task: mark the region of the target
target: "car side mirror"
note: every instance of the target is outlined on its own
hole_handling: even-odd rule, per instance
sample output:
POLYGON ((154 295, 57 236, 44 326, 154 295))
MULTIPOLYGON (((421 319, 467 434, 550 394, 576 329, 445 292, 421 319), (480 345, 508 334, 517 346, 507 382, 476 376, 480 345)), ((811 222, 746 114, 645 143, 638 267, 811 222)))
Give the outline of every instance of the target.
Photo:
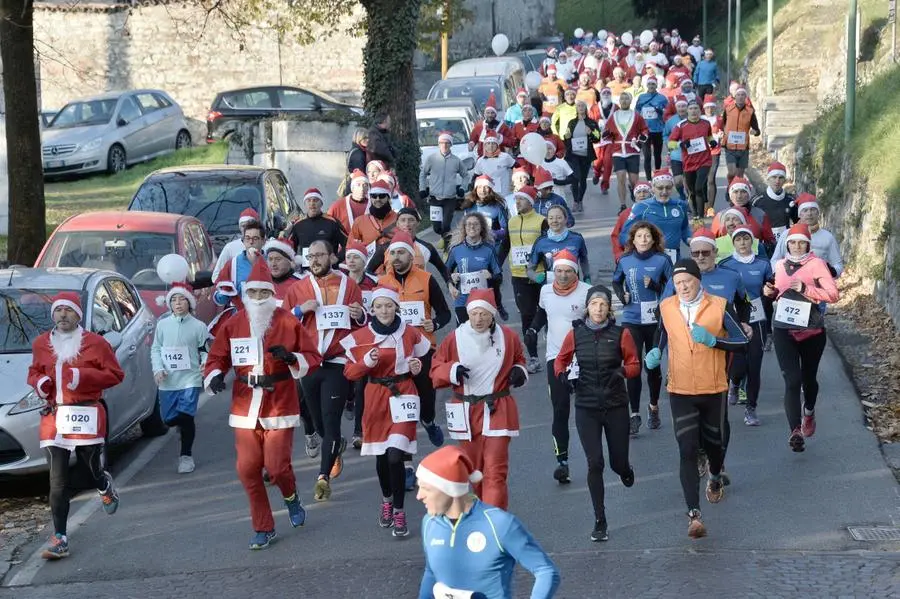
POLYGON ((114 331, 110 331, 103 335, 104 338, 110 345, 114 350, 121 346, 123 339, 122 335, 118 332, 114 331))
POLYGON ((120 117, 117 121, 117 126, 119 127, 123 127, 127 125, 128 123, 125 119, 120 117))
POLYGON ((213 286, 212 275, 212 271, 198 271, 191 285, 196 290, 208 288, 213 286))

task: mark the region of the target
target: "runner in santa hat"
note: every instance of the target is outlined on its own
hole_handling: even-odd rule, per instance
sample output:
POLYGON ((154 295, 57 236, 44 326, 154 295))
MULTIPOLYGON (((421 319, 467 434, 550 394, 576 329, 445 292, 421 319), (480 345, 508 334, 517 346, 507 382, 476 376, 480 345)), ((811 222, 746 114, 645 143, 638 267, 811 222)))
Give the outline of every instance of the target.
POLYGON ((473 181, 473 190, 467 194, 460 207, 464 215, 476 212, 483 214, 494 237, 498 250, 498 260, 501 266, 505 261, 508 250, 508 215, 505 202, 502 195, 495 188, 494 182, 489 175, 480 175, 473 181))
POLYGON ((75 452, 78 461, 87 471, 100 496, 106 514, 115 514, 119 501, 112 476, 104 470, 101 461, 107 429, 107 413, 100 399, 104 391, 121 383, 125 377, 113 349, 104 337, 82 329, 83 311, 79 294, 75 292, 61 292, 52 298, 50 313, 55 328, 38 336, 32 343, 32 361, 28 371, 27 383, 46 404, 42 409, 39 429, 40 446, 46 450, 49 467, 49 502, 54 532, 42 554, 43 559, 60 559, 69 556, 67 525, 70 501, 68 485, 71 453, 75 452))
POLYGON ((294 267, 298 267, 303 258, 296 254, 291 238, 280 240, 271 238, 264 244, 263 251, 276 288, 275 293, 276 302, 280 308, 289 289, 299 281, 302 275, 295 272, 294 267))
POLYGON ((508 127, 513 128, 515 124, 522 122, 523 118, 523 108, 528 105, 529 95, 528 91, 524 88, 518 88, 516 95, 516 103, 507 109, 504 116, 504 122, 508 127))
POLYGON ((572 227, 575 223, 574 217, 565 199, 561 196, 554 192, 554 181, 551 173, 542 167, 536 167, 533 176, 534 184, 537 194, 534 205, 534 210, 543 216, 546 217, 551 207, 555 205, 561 206, 565 211, 565 223, 566 227, 572 227))
POLYGON ((501 137, 495 132, 489 132, 484 137, 483 141, 482 154, 476 161, 472 171, 473 176, 488 175, 493 183, 495 190, 502 196, 509 192, 511 171, 515 164, 515 159, 509 154, 501 150, 501 137))
POLYGON ((454 138, 452 133, 445 131, 438 135, 438 150, 423 158, 419 181, 420 199, 428 204, 429 215, 434 233, 441 236, 444 243, 448 240, 453 219, 459 200, 465 194, 461 184, 469 179, 469 169, 460 157, 452 152, 454 138))
POLYGON ((468 148, 470 152, 474 151, 479 156, 484 156, 483 145, 488 134, 492 132, 496 134, 497 138, 498 149, 514 145, 514 141, 511 127, 498 119, 498 113, 495 94, 491 92, 485 106, 483 113, 483 118, 474 125, 469 138, 468 148))
POLYGON ((340 476, 343 468, 342 454, 347 444, 341 433, 341 416, 350 395, 350 385, 342 373, 346 358, 340 341, 367 322, 361 290, 355 281, 339 270, 332 268, 337 261, 334 248, 322 240, 312 242, 309 254, 309 274, 290 289, 284 300, 284 306, 298 318, 309 337, 315 339, 315 347, 323 362, 322 367, 301 379, 303 400, 309 408, 315 428, 322 440, 322 450, 320 456, 320 468, 314 489, 314 498, 318 501, 329 500, 331 493, 331 480, 340 476))
POLYGON ((521 108, 522 114, 521 120, 513 125, 513 134, 515 141, 515 149, 518 151, 522 138, 528 133, 536 131, 538 125, 537 110, 530 104, 526 104, 521 108))
POLYGON ((229 425, 234 429, 238 476, 248 496, 254 533, 248 547, 253 550, 267 547, 276 536, 274 521, 262 473, 264 468, 283 496, 291 525, 295 527, 304 525, 306 515, 298 494, 291 460, 294 430, 300 423, 296 380, 316 369, 322 358, 313 350, 314 342, 296 319, 287 311, 276 306, 274 282, 264 261, 256 261, 243 289, 244 308, 225 323, 212 345, 204 371, 204 387, 214 395, 226 390, 225 375, 233 368, 236 375, 233 386, 229 425))
POLYGON ((341 224, 344 232, 349 232, 355 220, 364 214, 368 206, 368 200, 369 180, 362 170, 356 169, 350 175, 350 193, 334 202, 328 209, 327 215, 341 224))
POLYGON ((212 280, 216 281, 223 267, 236 256, 244 251, 245 247, 243 241, 243 237, 244 229, 253 224, 257 225, 261 222, 258 212, 252 208, 246 208, 240 214, 238 221, 239 234, 238 238, 227 243, 220 252, 212 274, 212 280))
POLYGON ((417 599, 431 599, 435 597, 454 597, 474 599, 513 597, 513 573, 517 562, 536 578, 530 594, 531 599, 551 599, 555 594, 561 580, 558 570, 549 557, 516 517, 475 497, 471 492, 471 484, 477 485, 484 477, 460 447, 449 446, 440 449, 425 457, 418 468, 419 488, 416 498, 424 504, 427 513, 422 522, 425 568, 417 599))
POLYGON ((214 337, 221 326, 238 311, 243 308, 242 299, 243 284, 249 275, 254 264, 259 261, 265 262, 262 251, 266 236, 266 231, 262 224, 257 221, 245 223, 242 235, 243 251, 227 262, 214 280, 215 290, 213 300, 216 305, 226 308, 209 323, 209 331, 214 337))
MULTIPOLYGON (((775 237, 768 216, 762 209, 752 207, 750 200, 753 189, 748 179, 741 177, 735 177, 728 185, 728 198, 730 206, 737 208, 746 216, 745 224, 752 230, 755 238, 760 240, 764 244, 775 245, 775 237)), ((722 236, 731 232, 726 230, 722 221, 725 210, 716 214, 711 225, 711 229, 716 236, 722 236)), ((770 255, 763 249, 763 255, 770 255)))
MULTIPOLYGON (((497 251, 492 233, 483 214, 476 212, 463 216, 460 221, 448 255, 447 266, 451 279, 448 289, 454 301, 454 307, 458 322, 464 322, 467 318, 465 307, 467 297, 471 290, 491 288, 496 295, 502 281, 502 270, 497 259, 497 251)), ((508 313, 502 308, 499 312, 504 319, 508 318, 508 313)))
POLYGON ((430 375, 436 389, 452 387, 453 395, 446 404, 446 420, 451 439, 457 439, 474 466, 486 473, 484 479, 476 485, 475 491, 486 503, 505 509, 508 505, 509 442, 519 434, 518 408, 509 388, 524 385, 528 377, 522 343, 512 329, 497 323, 498 313, 493 293, 488 289, 476 289, 469 294, 466 304, 469 319, 447 336, 437 349, 430 375))
POLYGON ((195 467, 192 451, 196 428, 194 420, 203 383, 202 368, 206 357, 209 334, 206 324, 195 317, 196 301, 191 288, 187 283, 173 283, 165 296, 166 304, 172 315, 158 320, 151 348, 151 365, 155 381, 159 389, 158 395, 162 420, 170 427, 178 427, 180 434, 180 450, 177 470, 179 474, 192 473, 195 467))
POLYGON ((654 77, 646 79, 647 91, 638 96, 635 103, 635 109, 644 118, 648 128, 648 142, 642 148, 645 174, 648 180, 651 178, 653 170, 661 169, 663 145, 664 113, 668 105, 666 97, 658 92, 657 85, 658 80, 654 77))
POLYGON ((701 107, 695 99, 689 99, 687 109, 687 117, 675 125, 668 138, 668 146, 670 150, 680 147, 685 185, 689 204, 693 209, 695 218, 711 217, 715 214, 713 207, 706 199, 707 183, 712 163, 711 149, 719 145, 713 135, 712 127, 708 121, 701 118, 701 107))
POLYGON ((366 246, 368 259, 373 255, 378 245, 389 242, 395 228, 398 215, 392 208, 391 204, 392 190, 386 182, 381 180, 375 180, 369 190, 369 205, 367 213, 356 219, 349 234, 349 239, 359 242, 366 246))
POLYGON ((703 99, 703 119, 710 123, 713 133, 713 137, 717 143, 710 151, 712 159, 712 163, 710 171, 710 175, 707 182, 707 202, 715 208, 718 188, 716 181, 716 175, 720 162, 721 153, 722 133, 719 127, 717 113, 717 105, 716 96, 712 94, 707 94, 703 99))
POLYGON ((403 208, 411 208, 416 209, 416 205, 408 195, 401 191, 396 174, 392 171, 386 171, 379 176, 378 180, 386 182, 391 191, 391 206, 394 211, 398 212, 403 208))
POLYGON ((603 87, 600 91, 600 102, 589 109, 589 116, 597 122, 601 130, 601 140, 593 145, 596 157, 593 163, 593 175, 592 182, 595 186, 600 182, 602 195, 607 195, 612 171, 612 153, 614 148, 609 140, 603 138, 602 134, 610 117, 618 107, 612 100, 612 91, 607 87, 603 87))
POLYGON ((563 100, 564 92, 568 86, 564 80, 558 77, 558 70, 556 64, 552 64, 546 68, 546 76, 538 88, 538 94, 542 100, 542 114, 549 116, 553 114, 557 107, 563 100))
MULTIPOLYGON (((784 164, 776 161, 768 165, 766 177, 767 186, 765 190, 752 198, 751 205, 755 208, 762 210, 768 217, 776 240, 786 229, 799 220, 794 194, 787 192, 784 187, 787 176, 787 170, 784 164)), ((770 256, 774 253, 775 243, 765 249, 770 256)))
MULTIPOLYGON (((829 268, 833 277, 837 278, 842 274, 844 267, 840 249, 835 238, 831 232, 821 227, 821 212, 819 203, 814 195, 807 193, 800 193, 796 199, 796 207, 800 224, 804 224, 809 228, 811 235, 811 251, 818 257, 825 261, 829 268)), ((786 236, 782 235, 777 244, 771 260, 774 267, 780 259, 786 257, 788 253, 786 236)))
POLYGON ((752 239, 751 246, 753 253, 762 259, 768 259, 765 250, 754 233, 755 227, 749 223, 752 219, 747 211, 740 207, 730 207, 717 214, 719 227, 713 231, 716 235, 717 261, 721 261, 732 255, 734 251, 733 236, 734 231, 739 228, 746 228, 751 231, 752 239))
POLYGON ((328 241, 335 248, 343 249, 347 242, 347 235, 340 223, 323 212, 324 197, 317 188, 309 188, 303 196, 303 204, 305 208, 305 217, 293 224, 287 236, 295 250, 301 257, 300 266, 308 269, 308 262, 305 258, 313 241, 320 240, 328 241))
POLYGON ((624 92, 619 98, 619 109, 612 114, 604 127, 604 138, 612 143, 613 169, 618 181, 618 192, 620 204, 620 212, 625 210, 627 199, 632 199, 631 190, 638 182, 641 147, 648 139, 649 131, 645 122, 641 115, 631 109, 632 98, 630 94, 624 92))
POLYGON ((505 198, 505 204, 508 216, 510 220, 517 214, 517 204, 515 196, 517 192, 521 191, 525 186, 531 186, 531 176, 528 170, 523 167, 516 167, 513 171, 511 178, 512 184, 512 191, 505 198))
POLYGON ((382 173, 386 172, 388 168, 384 162, 380 160, 372 160, 366 164, 366 175, 370 184, 375 182, 382 173))
POLYGON ((727 170, 727 175, 729 182, 735 177, 743 177, 745 170, 749 165, 749 136, 759 137, 761 133, 756 112, 753 106, 748 101, 748 94, 746 89, 740 85, 734 92, 732 98, 726 99, 722 115, 720 115, 719 125, 723 133, 723 144, 727 170))
MULTIPOLYGON (((625 251, 624 245, 619 242, 619 238, 623 229, 631 216, 631 211, 624 211, 618 214, 616 223, 610 235, 610 239, 615 262, 617 263, 625 251)), ((649 183, 643 180, 639 180, 633 191, 635 202, 637 204, 652 197, 653 189, 649 183)))
MULTIPOLYGON (((568 205, 569 201, 573 199, 571 187, 575 177, 574 172, 568 161, 564 159, 557 157, 555 151, 555 142, 549 139, 545 140, 545 158, 540 167, 550 173, 553 181, 553 190, 554 194, 565 199, 568 205)), ((576 205, 574 209, 576 212, 580 211, 580 206, 576 205)))

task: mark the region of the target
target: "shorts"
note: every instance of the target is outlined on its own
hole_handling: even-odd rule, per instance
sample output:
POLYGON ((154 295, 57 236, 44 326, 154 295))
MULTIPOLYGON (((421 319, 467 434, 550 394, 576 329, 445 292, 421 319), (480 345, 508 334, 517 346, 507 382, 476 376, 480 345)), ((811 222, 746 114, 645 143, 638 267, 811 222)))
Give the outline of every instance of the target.
POLYGON ((159 390, 160 415, 165 422, 169 422, 176 418, 179 412, 192 416, 196 414, 201 387, 195 387, 178 390, 159 390))
POLYGON ((628 156, 613 156, 613 171, 616 172, 627 170, 628 173, 635 174, 639 174, 640 159, 640 155, 632 155, 628 156))
POLYGON ((749 149, 741 150, 730 150, 725 147, 724 151, 726 159, 726 164, 733 164, 736 168, 745 169, 749 166, 749 149))
POLYGON ((679 160, 670 160, 670 166, 673 176, 683 176, 683 162, 679 160))

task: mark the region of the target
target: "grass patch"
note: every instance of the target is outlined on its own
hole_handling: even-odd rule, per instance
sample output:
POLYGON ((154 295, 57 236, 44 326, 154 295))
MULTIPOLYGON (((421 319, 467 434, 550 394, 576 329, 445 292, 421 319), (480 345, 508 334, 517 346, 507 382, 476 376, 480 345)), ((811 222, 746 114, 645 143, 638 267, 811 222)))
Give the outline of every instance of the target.
POLYGON ((601 28, 619 33, 630 29, 637 36, 645 29, 652 28, 653 24, 652 20, 638 18, 635 14, 631 0, 621 0, 617 2, 612 2, 601 0, 562 0, 556 3, 556 29, 564 33, 564 38, 568 41, 573 35, 574 30, 579 27, 593 31, 596 36, 597 31, 601 28))

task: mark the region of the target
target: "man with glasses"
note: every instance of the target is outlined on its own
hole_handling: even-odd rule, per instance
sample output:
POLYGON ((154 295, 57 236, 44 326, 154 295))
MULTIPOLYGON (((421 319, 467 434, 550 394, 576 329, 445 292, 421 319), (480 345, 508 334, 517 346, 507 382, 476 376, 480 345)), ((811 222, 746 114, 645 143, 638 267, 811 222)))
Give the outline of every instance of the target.
POLYGON ((223 306, 224 310, 210 323, 209 330, 214 337, 227 320, 244 307, 242 300, 243 284, 249 276, 253 266, 257 260, 265 260, 262 250, 266 237, 265 230, 259 222, 249 222, 243 229, 242 241, 244 249, 225 264, 214 281, 216 290, 213 297, 214 302, 219 306, 223 306))
POLYGON ((296 250, 297 256, 303 269, 309 268, 307 256, 311 243, 316 240, 327 240, 335 249, 340 248, 339 256, 340 258, 347 243, 347 236, 340 223, 331 217, 323 214, 323 196, 317 188, 309 188, 304 195, 303 200, 306 211, 306 216, 292 225, 289 236, 296 250))
POLYGON ((688 243, 691 236, 691 230, 688 220, 687 203, 672 197, 674 189, 674 178, 668 169, 658 169, 654 174, 652 181, 653 192, 654 196, 636 204, 632 207, 630 215, 618 239, 623 248, 628 238, 628 232, 635 222, 643 220, 651 222, 661 230, 665 237, 666 252, 673 264, 680 256, 681 242, 688 243))
POLYGON ((391 190, 387 183, 381 180, 377 180, 372 183, 369 192, 369 208, 366 214, 357 219, 351 229, 349 238, 365 245, 367 253, 367 261, 371 259, 378 246, 390 241, 397 223, 398 213, 393 210, 391 204, 391 190))
POLYGON ((419 184, 421 200, 428 201, 430 218, 434 232, 442 237, 445 243, 450 239, 453 216, 464 193, 461 184, 467 180, 468 170, 460 157, 452 153, 453 135, 448 131, 442 131, 438 137, 439 151, 431 154, 423 161, 419 184))

